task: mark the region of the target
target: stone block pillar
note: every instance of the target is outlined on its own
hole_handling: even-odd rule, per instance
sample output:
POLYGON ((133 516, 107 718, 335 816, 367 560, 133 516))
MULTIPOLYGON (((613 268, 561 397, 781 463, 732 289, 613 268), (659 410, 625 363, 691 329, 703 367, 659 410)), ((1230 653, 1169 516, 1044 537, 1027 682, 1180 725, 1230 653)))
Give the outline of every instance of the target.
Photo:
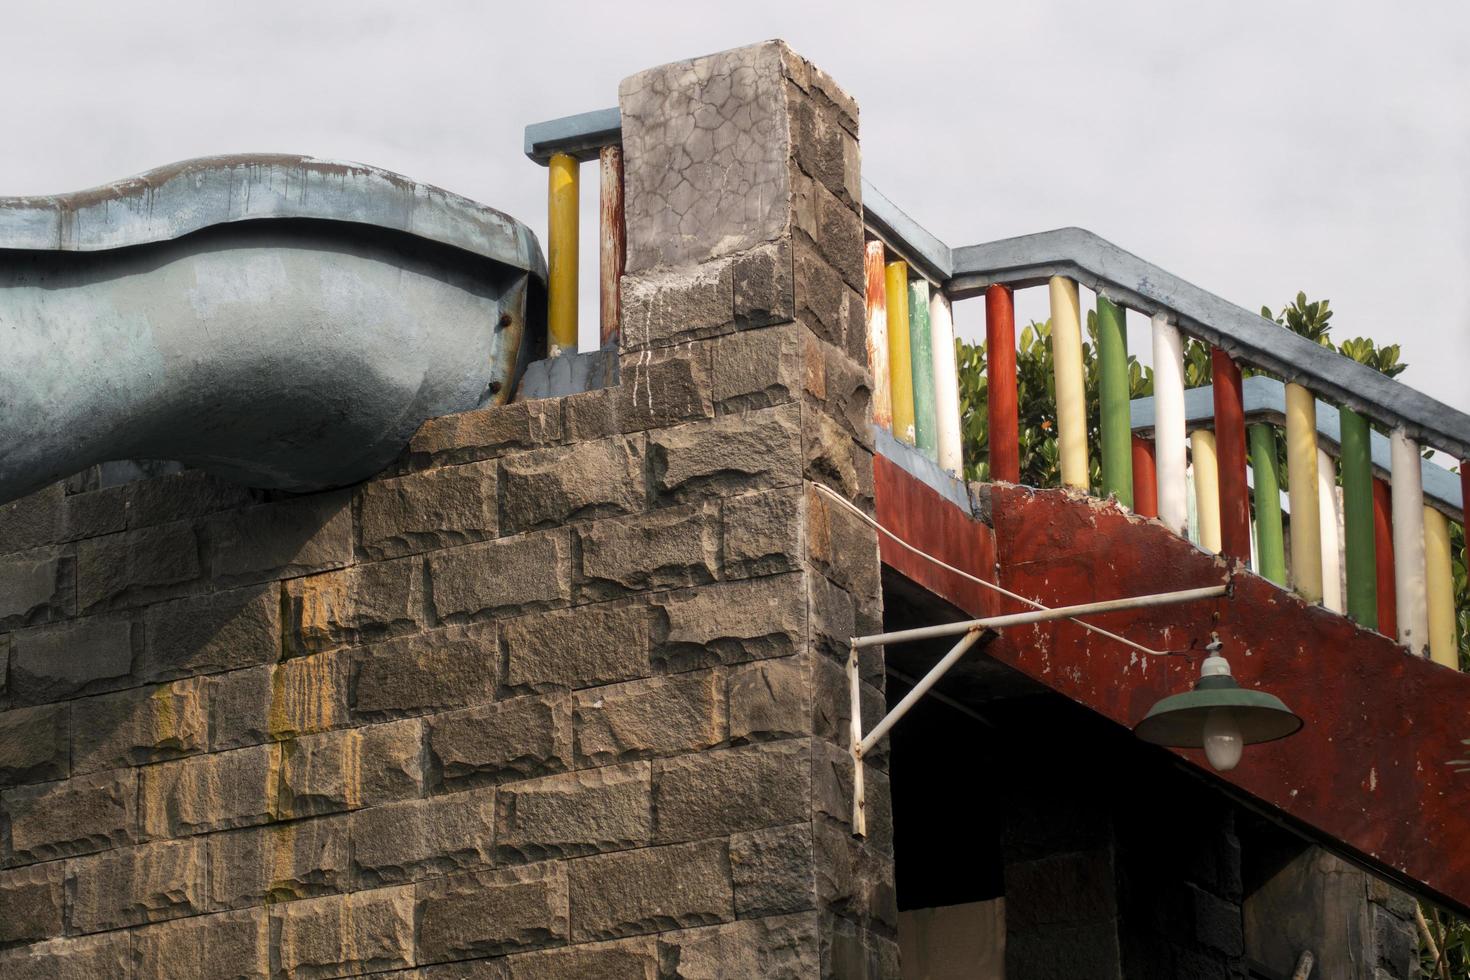
MULTIPOLYGON (((805 646, 793 657, 756 663, 731 678, 732 738, 753 724, 800 736, 801 751, 789 764, 811 766, 810 826, 768 842, 805 863, 815 888, 824 976, 897 976, 890 806, 885 773, 873 766, 867 774, 870 837, 861 843, 850 836, 851 770, 846 751, 848 715, 843 669, 847 637, 881 628, 881 593, 876 533, 812 486, 822 484, 863 510, 872 511, 871 379, 866 362, 857 106, 828 76, 777 41, 644 71, 621 84, 628 260, 623 286, 624 324, 620 409, 655 426, 688 421, 652 450, 652 472, 661 492, 723 498, 725 559, 754 569, 791 566, 805 612, 805 646), (752 493, 770 481, 751 477, 773 453, 790 454, 791 489, 752 493), (759 434, 782 432, 779 450, 759 434)), ((883 711, 881 652, 874 651, 863 664, 866 722, 871 725, 883 711)))
POLYGON ((1019 734, 1008 787, 1003 845, 1005 862, 1006 976, 1018 980, 1067 980, 1078 977, 1136 980, 1235 980, 1243 975, 1241 846, 1235 830, 1235 809, 1211 790, 1151 758, 1144 766, 1130 761, 1127 737, 1101 732, 1108 748, 1083 767, 1066 765, 1063 747, 1080 736, 1075 728, 1065 740, 1019 734))
POLYGON ((1411 897, 1319 847, 1307 846, 1257 886, 1244 902, 1244 930, 1247 955, 1277 972, 1291 968, 1303 950, 1311 950, 1316 961, 1314 976, 1339 977, 1345 980, 1405 980, 1419 975, 1415 904, 1411 897))

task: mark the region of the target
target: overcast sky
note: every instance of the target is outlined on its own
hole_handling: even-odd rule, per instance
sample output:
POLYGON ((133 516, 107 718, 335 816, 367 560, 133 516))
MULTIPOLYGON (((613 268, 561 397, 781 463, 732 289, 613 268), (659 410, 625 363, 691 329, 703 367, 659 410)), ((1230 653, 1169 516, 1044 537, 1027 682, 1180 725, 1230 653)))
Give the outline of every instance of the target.
MULTIPOLYGON (((1470 410, 1470 3, 1426 3, 983 3, 620 2, 616 3, 250 2, 4 3, 0 90, 6 94, 0 194, 43 194, 85 188, 183 158, 240 151, 292 152, 372 163, 506 210, 545 236, 545 172, 522 157, 522 128, 530 122, 615 104, 618 80, 645 67, 780 36, 846 86, 861 104, 864 174, 897 204, 953 246, 1078 224, 1238 304, 1279 306, 1299 289, 1332 300, 1338 340, 1361 334, 1403 344, 1408 382, 1462 410, 1470 410)), ((595 175, 584 169, 584 232, 595 219, 595 175)), ((962 332, 973 335, 982 320, 971 302, 957 312, 962 332)), ((1045 316, 1045 295, 1019 298, 1020 314, 1045 316)), ((1146 353, 1146 323, 1130 323, 1131 346, 1146 353)), ((584 331, 595 332, 595 307, 584 307, 584 331)))

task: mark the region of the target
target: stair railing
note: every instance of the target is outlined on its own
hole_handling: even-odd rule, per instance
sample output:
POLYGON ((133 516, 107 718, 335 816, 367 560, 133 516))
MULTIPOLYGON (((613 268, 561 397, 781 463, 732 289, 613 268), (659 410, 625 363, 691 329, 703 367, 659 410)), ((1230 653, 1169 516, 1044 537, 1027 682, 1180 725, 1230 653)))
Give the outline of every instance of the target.
POLYGON ((869 344, 875 380, 874 421, 959 475, 963 461, 942 456, 924 439, 925 419, 958 420, 959 404, 940 375, 949 369, 936 354, 931 383, 914 351, 949 340, 951 302, 985 296, 989 478, 1010 483, 1020 481, 1014 290, 1045 287, 1049 295, 1061 484, 1109 497, 1218 553, 1248 563, 1262 575, 1398 640, 1412 651, 1458 670, 1457 614, 1451 555, 1451 520, 1464 526, 1470 482, 1470 416, 1171 274, 1086 231, 1073 228, 953 249, 931 236, 866 183, 869 344), (1091 485, 1079 284, 1095 292, 1101 480, 1091 485), (1130 403, 1125 310, 1151 318, 1154 397, 1130 403), (1184 343, 1187 337, 1209 344, 1213 384, 1185 390, 1184 343), (1278 471, 1276 429, 1285 429, 1290 530, 1289 569, 1278 471), (1422 456, 1426 447, 1460 458, 1460 478, 1422 456), (922 317, 921 294, 944 315, 922 317), (1243 365, 1277 377, 1241 377, 1243 365))

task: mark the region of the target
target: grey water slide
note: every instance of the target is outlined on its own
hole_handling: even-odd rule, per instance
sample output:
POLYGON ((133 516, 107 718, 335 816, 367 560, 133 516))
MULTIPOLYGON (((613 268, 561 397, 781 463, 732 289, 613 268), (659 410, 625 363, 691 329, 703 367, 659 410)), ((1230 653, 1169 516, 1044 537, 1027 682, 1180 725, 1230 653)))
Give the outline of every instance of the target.
POLYGON ((508 400, 543 334, 545 262, 532 231, 511 217, 466 199, 375 168, 296 156, 218 156, 179 163, 92 190, 49 197, 0 198, 0 503, 96 464, 115 459, 175 460, 251 486, 306 491, 353 483, 378 471, 398 455, 422 420, 508 400))

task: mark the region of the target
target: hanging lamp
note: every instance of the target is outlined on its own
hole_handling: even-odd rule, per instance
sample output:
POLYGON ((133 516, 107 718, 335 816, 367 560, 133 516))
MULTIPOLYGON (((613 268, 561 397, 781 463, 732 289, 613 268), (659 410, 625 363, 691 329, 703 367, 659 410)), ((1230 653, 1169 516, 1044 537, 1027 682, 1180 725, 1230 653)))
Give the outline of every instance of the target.
POLYGON ((1228 661, 1220 654, 1221 644, 1217 636, 1207 648, 1211 654, 1201 664, 1201 675, 1191 691, 1166 697, 1156 703, 1133 731, 1143 741, 1170 747, 1203 748, 1211 767, 1220 772, 1231 771, 1239 762, 1245 746, 1277 740, 1293 734, 1302 727, 1303 721, 1278 698, 1266 692, 1241 688, 1232 676, 1228 661))

